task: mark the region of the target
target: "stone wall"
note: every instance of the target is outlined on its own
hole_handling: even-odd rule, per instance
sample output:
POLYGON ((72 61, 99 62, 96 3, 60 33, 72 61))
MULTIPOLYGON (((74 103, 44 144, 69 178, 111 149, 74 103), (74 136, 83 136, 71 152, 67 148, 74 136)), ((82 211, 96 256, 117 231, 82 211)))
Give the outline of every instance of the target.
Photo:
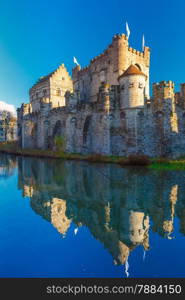
POLYGON ((72 80, 63 64, 54 72, 40 79, 30 90, 30 103, 22 105, 18 112, 18 134, 21 147, 26 148, 51 149, 56 150, 56 139, 63 143, 62 150, 70 153, 95 154, 126 156, 133 154, 145 154, 152 157, 164 156, 173 157, 185 155, 185 85, 182 83, 180 93, 174 93, 174 84, 171 80, 153 84, 153 97, 149 98, 149 78, 150 50, 147 46, 142 53, 129 47, 127 38, 124 34, 114 36, 111 45, 100 55, 91 60, 90 65, 83 69, 78 65, 73 69, 72 80))
POLYGON ((0 142, 13 141, 17 140, 17 119, 14 117, 8 112, 0 112, 0 142))
POLYGON ((68 73, 63 63, 58 69, 46 76, 40 78, 33 87, 29 90, 31 108, 31 112, 36 112, 40 111, 41 107, 41 102, 44 100, 50 102, 52 107, 58 107, 65 106, 65 95, 66 91, 72 92, 73 90, 73 84, 69 74, 68 73))
POLYGON ((98 56, 91 60, 90 65, 82 69, 78 66, 73 69, 73 74, 72 78, 74 83, 74 90, 79 93, 79 97, 85 101, 93 102, 97 100, 97 94, 100 86, 103 81, 111 85, 118 85, 118 76, 122 74, 131 64, 135 64, 146 74, 147 78, 146 89, 145 93, 147 98, 149 97, 149 76, 150 54, 150 49, 146 46, 143 53, 128 46, 128 40, 126 35, 122 34, 123 35, 114 35, 112 42, 104 52, 98 56))
POLYGON ((111 155, 126 156, 133 154, 145 154, 152 157, 161 156, 182 156, 185 152, 185 112, 178 106, 174 106, 173 99, 164 99, 163 106, 159 106, 160 110, 157 110, 155 105, 151 103, 146 104, 142 107, 126 109, 121 109, 119 94, 116 95, 116 89, 114 92, 115 106, 108 107, 99 104, 111 101, 113 90, 101 87, 98 98, 101 102, 90 103, 81 103, 77 102, 76 106, 71 107, 69 106, 51 109, 49 104, 44 103, 40 113, 36 114, 32 113, 24 117, 22 121, 22 135, 23 141, 22 146, 26 148, 36 148, 45 149, 54 147, 54 140, 55 136, 59 136, 65 140, 65 151, 71 153, 94 153, 111 155))

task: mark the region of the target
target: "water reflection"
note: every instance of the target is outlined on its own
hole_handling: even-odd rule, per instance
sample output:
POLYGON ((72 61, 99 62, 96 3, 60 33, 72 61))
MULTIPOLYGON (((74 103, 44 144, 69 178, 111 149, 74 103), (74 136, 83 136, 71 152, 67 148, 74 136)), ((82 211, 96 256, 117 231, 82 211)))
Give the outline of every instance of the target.
POLYGON ((3 179, 3 180, 13 175, 16 167, 17 165, 16 158, 15 156, 1 155, 0 156, 0 180, 3 179))
POLYGON ((24 158, 18 157, 18 184, 23 193, 23 197, 30 197, 30 205, 35 212, 51 223, 62 236, 66 235, 70 227, 71 221, 76 226, 74 234, 78 234, 78 228, 83 225, 87 226, 94 237, 102 243, 112 256, 114 264, 120 265, 126 263, 126 269, 128 273, 128 259, 129 255, 137 246, 141 245, 144 250, 143 260, 145 257, 145 251, 150 250, 149 229, 165 238, 171 239, 175 237, 173 233, 174 229, 174 216, 179 217, 180 231, 184 236, 185 232, 185 204, 184 193, 185 188, 184 184, 185 176, 185 172, 156 172, 145 169, 137 168, 122 168, 116 165, 90 164, 84 162, 51 160, 47 161, 42 159, 24 158))

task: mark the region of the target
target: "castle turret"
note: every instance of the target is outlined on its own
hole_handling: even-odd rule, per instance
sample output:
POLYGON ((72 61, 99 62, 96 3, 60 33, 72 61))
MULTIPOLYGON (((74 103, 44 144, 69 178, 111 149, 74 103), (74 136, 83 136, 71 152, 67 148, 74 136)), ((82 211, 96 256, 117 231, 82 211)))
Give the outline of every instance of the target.
POLYGON ((21 108, 22 112, 23 117, 24 116, 30 114, 31 109, 31 105, 29 104, 22 104, 21 108))
POLYGON ((174 83, 171 81, 161 81, 161 82, 153 84, 153 91, 154 105, 154 109, 157 110, 163 110, 164 106, 167 107, 168 105, 169 109, 172 109, 173 103, 171 102, 174 102, 174 83))
POLYGON ((120 86, 121 93, 120 96, 120 107, 121 109, 130 108, 140 107, 144 106, 145 96, 145 89, 147 76, 142 72, 140 71, 138 67, 134 65, 130 65, 129 67, 118 79, 120 86))
POLYGON ((179 106, 183 109, 185 108, 185 83, 182 83, 180 86, 180 92, 176 92, 174 96, 174 97, 175 104, 179 106))
POLYGON ((185 101, 185 83, 182 83, 181 86, 180 93, 181 99, 182 97, 185 101))
POLYGON ((123 70, 125 70, 128 65, 127 59, 128 47, 128 39, 126 35, 125 34, 121 34, 121 35, 118 34, 113 37, 112 46, 113 49, 112 50, 113 68, 114 72, 118 72, 118 76, 119 75, 121 74, 123 70))
POLYGON ((180 105, 184 110, 185 106, 185 83, 182 83, 180 86, 180 93, 176 93, 175 97, 176 99, 176 104, 177 102, 179 106, 180 105))
POLYGON ((102 84, 99 89, 99 94, 98 105, 100 110, 103 110, 108 111, 110 107, 110 85, 106 83, 102 83, 102 84))

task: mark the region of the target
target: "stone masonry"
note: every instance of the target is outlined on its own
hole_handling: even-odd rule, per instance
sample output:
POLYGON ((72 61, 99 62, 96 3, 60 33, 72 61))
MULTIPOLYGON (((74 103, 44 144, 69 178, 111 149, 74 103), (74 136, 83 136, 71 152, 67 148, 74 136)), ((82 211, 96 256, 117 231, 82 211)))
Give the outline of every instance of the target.
POLYGON ((41 77, 38 81, 30 90, 30 104, 23 104, 18 110, 18 135, 20 146, 24 148, 55 149, 56 137, 64 141, 64 150, 69 153, 96 154, 126 156, 133 154, 143 154, 153 157, 165 156, 172 157, 178 157, 185 154, 185 84, 181 85, 180 93, 174 93, 174 83, 170 81, 164 81, 153 84, 153 97, 149 96, 150 49, 146 46, 142 52, 129 47, 126 34, 114 35, 112 42, 104 52, 90 61, 89 67, 81 68, 78 64, 72 71, 72 79, 63 64, 58 69, 47 76, 41 77))
POLYGON ((13 141, 17 139, 17 121, 16 117, 13 116, 10 112, 6 111, 0 111, 0 142, 2 142, 13 141))

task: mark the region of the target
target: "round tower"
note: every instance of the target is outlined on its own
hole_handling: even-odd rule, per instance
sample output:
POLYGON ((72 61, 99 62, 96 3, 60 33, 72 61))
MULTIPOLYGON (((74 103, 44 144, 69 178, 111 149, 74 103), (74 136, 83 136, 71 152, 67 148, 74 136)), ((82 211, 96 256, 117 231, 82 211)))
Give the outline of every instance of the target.
POLYGON ((130 108, 134 108, 144 106, 145 93, 145 89, 147 77, 136 65, 130 65, 128 69, 120 76, 118 78, 119 83, 121 91, 120 96, 120 108, 123 109, 130 108))

